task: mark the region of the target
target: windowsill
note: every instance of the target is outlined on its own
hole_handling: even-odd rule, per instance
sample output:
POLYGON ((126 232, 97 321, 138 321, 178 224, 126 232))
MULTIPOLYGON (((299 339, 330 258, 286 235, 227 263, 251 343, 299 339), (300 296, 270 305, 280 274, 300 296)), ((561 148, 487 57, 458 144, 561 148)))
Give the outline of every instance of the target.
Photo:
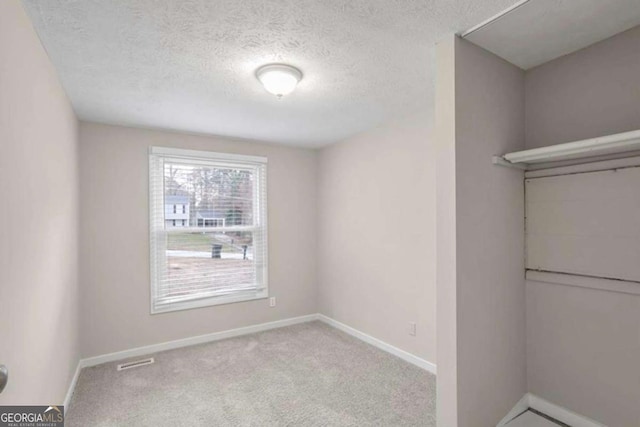
POLYGON ((268 298, 268 291, 265 289, 264 291, 245 293, 233 295, 205 298, 194 300, 190 300, 165 304, 158 307, 154 306, 152 301, 150 314, 158 314, 176 311, 179 311, 205 307, 236 303, 264 299, 268 298))

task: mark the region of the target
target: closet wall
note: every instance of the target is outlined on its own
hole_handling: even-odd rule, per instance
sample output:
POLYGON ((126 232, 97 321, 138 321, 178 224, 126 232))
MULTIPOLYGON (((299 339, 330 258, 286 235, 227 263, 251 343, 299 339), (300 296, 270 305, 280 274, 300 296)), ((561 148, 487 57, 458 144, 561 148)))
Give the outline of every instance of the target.
MULTIPOLYGON (((640 296, 631 294, 528 280, 526 284, 527 316, 527 376, 529 392, 610 426, 640 426, 640 296)), ((525 76, 526 146, 532 148, 633 130, 640 129, 640 26, 611 38, 528 71, 525 76)), ((612 246, 612 251, 618 250, 621 258, 625 255, 623 247, 612 246)), ((586 279, 573 280, 576 285, 586 284, 586 279)))
POLYGON ((453 37, 437 45, 436 123, 437 317, 438 400, 437 411, 438 426, 483 427, 496 425, 526 392, 524 248, 524 215, 523 172, 515 169, 495 167, 490 160, 493 154, 522 150, 524 146, 524 72, 494 55, 464 40, 453 37))
MULTIPOLYGON (((640 282, 640 177, 640 167, 587 171, 574 169, 570 172, 551 176, 529 177, 525 180, 526 202, 526 239, 527 269, 541 271, 537 276, 542 277, 548 272, 568 273, 574 275, 613 279, 623 281, 640 282)), ((600 168, 615 167, 621 165, 618 161, 597 162, 600 168)), ((630 293, 635 287, 640 294, 640 286, 628 285, 630 293)), ((561 173, 555 169, 544 173, 561 173)))

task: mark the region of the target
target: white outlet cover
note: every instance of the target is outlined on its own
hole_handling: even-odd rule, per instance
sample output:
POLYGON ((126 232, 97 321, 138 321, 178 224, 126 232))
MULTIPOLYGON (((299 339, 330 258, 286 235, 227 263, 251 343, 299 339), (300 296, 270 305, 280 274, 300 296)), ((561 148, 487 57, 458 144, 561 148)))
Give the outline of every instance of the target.
POLYGON ((409 322, 409 333, 411 336, 415 336, 416 334, 416 332, 417 326, 415 322, 409 322))

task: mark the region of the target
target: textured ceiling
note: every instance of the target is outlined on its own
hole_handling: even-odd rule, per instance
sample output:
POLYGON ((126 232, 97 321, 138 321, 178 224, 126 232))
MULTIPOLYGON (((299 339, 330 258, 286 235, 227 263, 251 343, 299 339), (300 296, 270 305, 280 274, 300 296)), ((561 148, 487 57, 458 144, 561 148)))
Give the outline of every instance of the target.
POLYGON ((470 41, 489 50, 523 69, 528 69, 595 43, 640 24, 640 0, 531 0, 512 12, 471 34, 466 37, 470 41))
POLYGON ((513 4, 516 0, 119 0, 23 0, 24 4, 80 118, 91 121, 222 135, 313 147, 331 143, 396 117, 432 108, 434 75, 433 45, 445 35, 467 29, 513 4), (294 93, 280 100, 264 91, 254 76, 255 69, 269 62, 286 62, 301 69, 305 76, 294 93))

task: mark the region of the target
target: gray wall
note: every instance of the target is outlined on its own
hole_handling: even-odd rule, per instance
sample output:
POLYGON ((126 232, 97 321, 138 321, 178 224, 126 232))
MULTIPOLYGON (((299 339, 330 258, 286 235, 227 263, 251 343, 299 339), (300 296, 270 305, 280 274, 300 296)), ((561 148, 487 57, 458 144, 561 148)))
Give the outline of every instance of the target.
POLYGON ((548 283, 527 281, 527 339, 528 383, 529 391, 547 400, 612 427, 636 427, 640 425, 640 366, 640 297, 636 295, 548 283))
POLYGON ((640 282, 640 210, 640 168, 625 168, 602 171, 525 179, 526 205, 526 265, 528 269, 601 277, 640 282))
POLYGON ((526 72, 526 148, 533 148, 628 131, 640 129, 640 26, 574 53, 549 62, 526 72))
POLYGON ((0 166, 0 192, 2 199, 0 222, 3 228, 0 240, 0 361, 10 369, 10 382, 0 397, 0 405, 23 404, 62 404, 78 360, 78 304, 77 249, 78 225, 77 122, 66 96, 30 22, 18 1, 0 1, 0 166))
POLYGON ((166 341, 313 313, 317 313, 316 292, 316 167, 317 155, 316 151, 227 139, 86 123, 80 123, 81 254, 82 304, 81 316, 82 356, 88 357, 166 341), (269 308, 268 299, 152 315, 149 314, 148 147, 153 145, 264 156, 268 157, 269 272, 270 295, 277 297, 277 307, 269 308))
POLYGON ((373 129, 321 150, 319 163, 318 192, 319 295, 321 313, 429 361, 435 363, 435 165, 429 113, 420 114, 373 129), (411 336, 408 329, 409 321, 417 324, 417 336, 411 336))
MULTIPOLYGON (((640 296, 529 281, 527 285, 527 374, 529 391, 562 406, 611 426, 634 427, 640 425, 640 320, 640 296)), ((632 130, 640 129, 640 26, 609 39, 526 72, 526 111, 527 147, 531 148, 632 130)))
POLYGON ((456 233, 457 229, 456 206, 456 121, 455 84, 456 46, 460 41, 453 36, 437 44, 436 52, 435 122, 434 133, 436 168, 436 317, 437 324, 436 333, 436 343, 438 362, 437 395, 437 424, 443 426, 458 426, 458 387, 457 368, 458 362, 457 339, 457 242, 456 233))
POLYGON ((439 44, 437 59, 444 64, 438 67, 438 105, 437 120, 439 152, 438 187, 438 205, 443 200, 448 212, 438 207, 438 221, 446 215, 454 216, 455 224, 445 220, 442 236, 438 236, 438 303, 443 302, 443 307, 438 307, 438 334, 454 334, 438 352, 438 360, 455 360, 455 364, 438 373, 438 420, 440 425, 476 426, 481 427, 495 425, 526 392, 524 249, 524 199, 521 171, 492 166, 491 155, 522 149, 524 145, 524 73, 516 67, 470 43, 456 38, 439 44), (455 202, 445 195, 455 186, 455 202), (452 71, 456 81, 450 81, 452 71), (444 257, 440 259, 441 247, 444 257))

